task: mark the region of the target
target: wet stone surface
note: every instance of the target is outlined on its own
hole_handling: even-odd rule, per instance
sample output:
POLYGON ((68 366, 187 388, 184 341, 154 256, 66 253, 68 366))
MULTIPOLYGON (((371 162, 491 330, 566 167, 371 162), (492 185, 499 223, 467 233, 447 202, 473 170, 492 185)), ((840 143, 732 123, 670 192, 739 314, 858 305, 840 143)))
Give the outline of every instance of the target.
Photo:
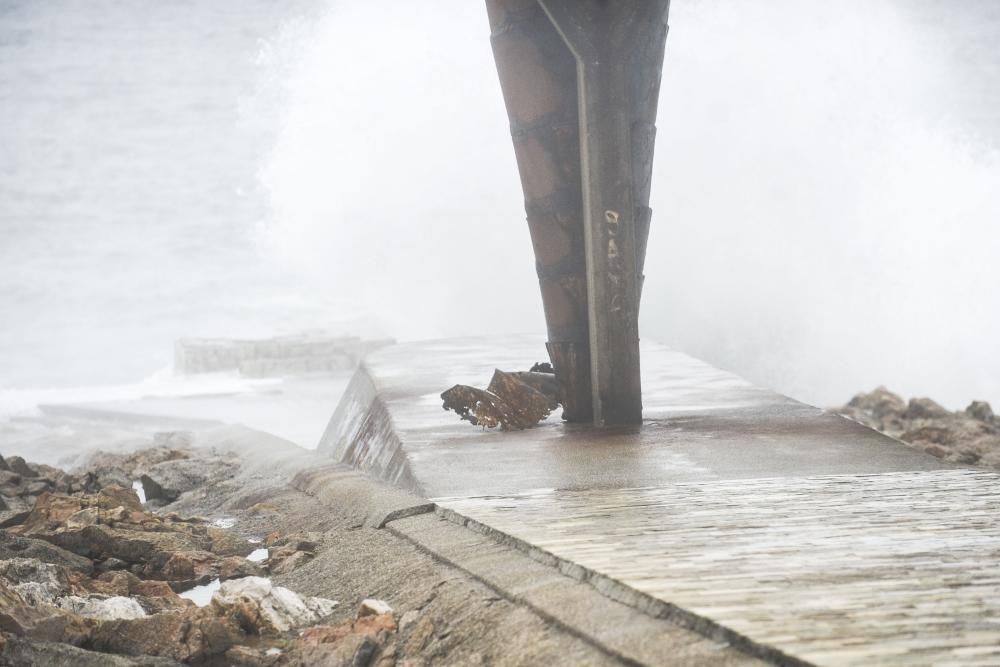
POLYGON ((1000 665, 1000 580, 996 566, 1000 545, 1000 474, 973 469, 683 483, 664 488, 600 489, 581 491, 544 491, 503 496, 439 499, 439 505, 664 601, 670 602, 797 658, 822 665, 1000 665))

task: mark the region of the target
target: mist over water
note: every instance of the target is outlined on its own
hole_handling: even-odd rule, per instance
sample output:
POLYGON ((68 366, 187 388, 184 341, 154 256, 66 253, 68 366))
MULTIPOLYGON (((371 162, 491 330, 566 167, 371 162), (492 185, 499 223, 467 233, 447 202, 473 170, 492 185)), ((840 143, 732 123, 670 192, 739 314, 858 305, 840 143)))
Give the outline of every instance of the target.
MULTIPOLYGON (((0 304, 0 388, 137 381, 169 364, 171 340, 184 335, 266 335, 363 318, 371 331, 410 338, 501 332, 545 332, 516 166, 481 2, 471 0, 350 2, 303 1, 279 6, 267 2, 173 3, 13 3, 0 8, 0 304)), ((802 400, 828 406, 881 383, 907 395, 930 395, 956 409, 976 397, 1000 403, 1000 314, 997 310, 1000 192, 999 12, 991 1, 951 3, 935 0, 797 1, 674 0, 664 69, 641 329, 644 338, 659 340, 802 400)))
MULTIPOLYGON (((1000 314, 995 307, 1000 281, 1000 158, 989 133, 1000 127, 1000 113, 994 107, 993 126, 970 125, 956 73, 997 61, 996 41, 964 62, 955 59, 956 44, 969 50, 969 36, 957 31, 944 41, 934 20, 941 14, 966 12, 969 23, 989 18, 987 5, 972 3, 926 6, 902 2, 807 3, 778 1, 736 11, 722 3, 677 3, 674 8, 661 103, 653 204, 656 220, 650 243, 648 299, 644 305, 644 332, 793 396, 823 405, 842 401, 857 391, 885 384, 904 394, 929 395, 958 408, 975 396, 1000 400, 1000 314)), ((1000 35, 1000 17, 993 6, 993 35, 1000 35)))
POLYGON ((260 173, 272 208, 259 236, 262 252, 314 284, 325 286, 361 308, 376 311, 400 338, 421 338, 498 331, 544 331, 544 322, 509 131, 491 52, 483 3, 454 1, 432 5, 410 2, 338 3, 316 24, 284 33, 265 49, 265 57, 283 73, 270 78, 281 84, 277 140, 260 173))
MULTIPOLYGON (((652 204, 654 211, 642 310, 642 336, 665 342, 801 399, 830 405, 882 383, 907 394, 927 394, 958 408, 974 396, 1000 400, 1000 315, 995 308, 1000 268, 995 258, 1000 247, 1000 160, 987 132, 969 123, 956 73, 971 64, 954 60, 953 44, 967 45, 960 16, 946 38, 936 20, 944 5, 885 1, 826 3, 785 0, 751 4, 705 0, 673 3, 662 90, 652 204)), ((341 287, 392 319, 394 330, 406 338, 497 330, 544 331, 513 155, 480 3, 455 2, 430 10, 419 2, 340 3, 292 45, 295 57, 282 63, 289 75, 277 141, 263 171, 272 207, 263 244, 310 280, 341 287)), ((991 16, 988 5, 958 7, 970 26, 991 16)))

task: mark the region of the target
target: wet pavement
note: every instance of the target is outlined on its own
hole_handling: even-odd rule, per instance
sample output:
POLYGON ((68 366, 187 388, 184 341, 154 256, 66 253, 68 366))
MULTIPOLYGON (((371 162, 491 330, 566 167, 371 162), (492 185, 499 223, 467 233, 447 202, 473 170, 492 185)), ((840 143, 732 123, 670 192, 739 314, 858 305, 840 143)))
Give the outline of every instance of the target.
POLYGON ((542 489, 624 488, 721 479, 930 470, 948 467, 941 461, 849 420, 752 385, 738 377, 660 345, 643 344, 644 425, 638 429, 596 431, 588 426, 563 424, 557 412, 533 429, 517 432, 484 431, 441 409, 440 393, 457 383, 486 386, 495 368, 524 371, 546 354, 542 338, 526 337, 474 338, 395 345, 368 356, 364 371, 355 377, 319 446, 377 476, 431 497, 498 495, 542 489))
POLYGON ((556 414, 532 430, 510 433, 483 431, 440 409, 439 393, 457 383, 485 386, 494 368, 520 370, 545 357, 541 339, 510 337, 399 345, 373 354, 352 382, 319 448, 384 480, 434 499, 442 515, 518 546, 535 557, 640 608, 678 607, 706 632, 719 632, 759 655, 775 660, 828 665, 892 664, 909 665, 1000 665, 1000 579, 994 572, 1000 546, 1000 474, 952 466, 848 420, 763 389, 662 346, 643 345, 645 423, 639 430, 602 432, 562 424, 556 414))

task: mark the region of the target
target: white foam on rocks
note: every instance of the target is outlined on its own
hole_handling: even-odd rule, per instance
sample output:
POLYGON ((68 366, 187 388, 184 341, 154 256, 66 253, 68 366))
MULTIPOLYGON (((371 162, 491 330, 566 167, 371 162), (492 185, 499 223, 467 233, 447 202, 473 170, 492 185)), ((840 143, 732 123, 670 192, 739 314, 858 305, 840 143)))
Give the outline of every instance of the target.
POLYGON ((247 556, 246 559, 253 562, 262 562, 268 559, 268 548, 257 548, 247 556))
POLYGON ((135 491, 141 503, 145 504, 147 500, 146 497, 143 484, 140 480, 136 480, 132 483, 132 487, 135 491))
POLYGON ((201 607, 207 606, 211 601, 213 594, 220 589, 221 583, 218 578, 206 584, 201 585, 180 593, 179 596, 194 602, 196 606, 201 607))

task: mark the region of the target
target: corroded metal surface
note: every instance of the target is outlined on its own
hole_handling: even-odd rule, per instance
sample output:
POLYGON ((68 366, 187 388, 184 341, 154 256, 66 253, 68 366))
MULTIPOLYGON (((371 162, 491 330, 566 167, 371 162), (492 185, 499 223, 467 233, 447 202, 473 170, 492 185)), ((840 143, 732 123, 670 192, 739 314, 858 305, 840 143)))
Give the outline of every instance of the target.
POLYGON ((651 213, 649 203, 656 111, 666 32, 667 0, 621 0, 613 3, 590 0, 487 0, 493 50, 510 123, 548 328, 548 351, 563 389, 565 420, 601 424, 639 423, 642 410, 638 342, 638 301, 651 213))
POLYGON ((563 386, 565 398, 563 417, 571 422, 591 420, 590 369, 583 206, 576 68, 576 61, 536 0, 488 0, 487 7, 492 32, 491 41, 508 116, 524 196, 528 226, 532 242, 548 332, 550 357, 563 386))
POLYGON ((551 373, 523 372, 506 372, 496 369, 489 385, 485 390, 459 383, 441 394, 444 409, 455 411, 461 419, 484 428, 500 427, 504 431, 530 428, 547 417, 559 404, 558 391, 551 373))
POLYGON ((755 642, 816 665, 1000 665, 1000 578, 997 574, 997 557, 1000 552, 1000 474, 974 470, 937 471, 683 483, 659 488, 552 490, 492 497, 439 499, 438 504, 571 563, 696 614, 755 642))

